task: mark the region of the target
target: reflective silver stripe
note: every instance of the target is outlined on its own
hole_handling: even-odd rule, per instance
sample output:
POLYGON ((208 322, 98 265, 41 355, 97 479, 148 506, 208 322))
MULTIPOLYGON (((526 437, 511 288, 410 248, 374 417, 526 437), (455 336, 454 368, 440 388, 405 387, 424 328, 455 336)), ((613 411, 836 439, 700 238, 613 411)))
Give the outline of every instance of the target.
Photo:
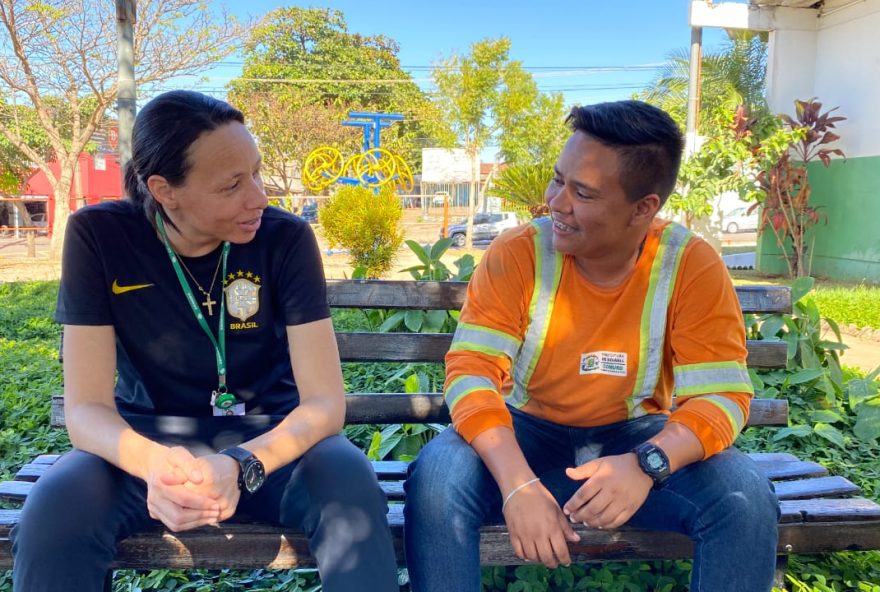
POLYGON ((450 351, 476 351, 498 357, 505 356, 513 360, 521 345, 520 340, 510 335, 498 330, 478 325, 466 323, 459 323, 454 336, 450 351))
POLYGON ((686 228, 671 222, 664 230, 661 236, 660 245, 652 265, 651 276, 643 310, 640 331, 640 344, 639 367, 633 394, 627 401, 630 417, 636 417, 645 413, 638 408, 641 402, 653 396, 661 372, 668 307, 677 276, 681 257, 688 242, 693 235, 686 228))
POLYGON ((737 362, 721 362, 719 363, 708 363, 677 367, 674 369, 676 395, 681 396, 698 395, 710 393, 727 392, 731 391, 752 393, 753 389, 748 372, 744 365, 737 362))
POLYGON ((552 239, 552 218, 544 217, 531 222, 537 232, 534 237, 535 259, 535 284, 529 307, 529 324, 519 353, 512 368, 513 387, 507 398, 507 402, 517 408, 522 407, 529 400, 527 387, 541 354, 552 314, 555 297, 561 275, 563 256, 554 249, 552 239))
POLYGON ((714 404, 717 407, 722 410, 730 423, 734 439, 740 433, 745 423, 745 417, 739 406, 733 401, 720 395, 712 394, 693 397, 688 401, 703 401, 714 404))
POLYGON ((455 379, 446 390, 444 397, 450 412, 461 399, 461 398, 475 391, 482 390, 489 390, 497 393, 498 390, 495 384, 488 378, 480 376, 469 376, 465 375, 455 379))

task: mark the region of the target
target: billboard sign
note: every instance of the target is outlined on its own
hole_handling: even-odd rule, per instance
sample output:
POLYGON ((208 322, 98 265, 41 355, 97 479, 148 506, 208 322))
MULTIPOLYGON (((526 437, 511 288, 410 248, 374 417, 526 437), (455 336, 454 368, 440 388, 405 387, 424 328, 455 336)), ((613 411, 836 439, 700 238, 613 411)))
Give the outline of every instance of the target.
POLYGON ((471 181, 472 163, 465 150, 460 148, 453 149, 435 148, 422 148, 422 183, 461 183, 471 181))

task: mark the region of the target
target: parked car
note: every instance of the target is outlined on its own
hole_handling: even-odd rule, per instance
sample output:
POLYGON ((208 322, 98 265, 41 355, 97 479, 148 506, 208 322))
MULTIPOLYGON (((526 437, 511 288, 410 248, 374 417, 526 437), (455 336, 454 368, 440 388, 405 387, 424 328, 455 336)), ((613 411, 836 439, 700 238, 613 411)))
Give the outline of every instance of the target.
POLYGON ((32 226, 37 227, 37 234, 42 235, 46 235, 48 231, 48 221, 47 214, 43 212, 32 214, 30 216, 32 226))
POLYGON ((450 201, 450 205, 453 205, 449 196, 448 192, 443 191, 441 192, 437 192, 433 197, 431 202, 433 207, 443 207, 448 198, 450 201))
POLYGON ((726 234, 733 234, 741 232, 757 231, 759 223, 759 216, 757 208, 749 215, 747 207, 738 207, 725 214, 723 218, 723 228, 726 234))
POLYGON ((300 215, 303 219, 308 222, 313 224, 318 222, 317 205, 314 201, 303 205, 300 215))
MULTIPOLYGON (((474 217, 474 231, 473 242, 477 244, 490 242, 505 230, 518 226, 521 222, 515 212, 486 212, 484 213, 476 213, 474 217)), ((466 237, 467 219, 458 222, 448 227, 448 236, 452 237, 454 246, 461 247, 465 245, 466 237)))

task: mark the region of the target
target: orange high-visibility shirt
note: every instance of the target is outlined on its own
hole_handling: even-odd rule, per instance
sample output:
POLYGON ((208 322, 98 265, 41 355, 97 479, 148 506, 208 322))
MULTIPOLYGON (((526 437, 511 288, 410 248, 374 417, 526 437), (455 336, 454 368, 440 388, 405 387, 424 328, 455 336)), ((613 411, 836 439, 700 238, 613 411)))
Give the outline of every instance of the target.
POLYGON ((455 429, 469 442, 483 431, 496 426, 513 426, 504 398, 527 413, 560 424, 581 427, 602 426, 647 413, 663 413, 692 430, 701 441, 706 458, 730 446, 746 421, 753 391, 746 368, 745 330, 739 304, 729 276, 719 256, 705 241, 692 236, 683 249, 668 306, 660 372, 652 394, 641 400, 634 396, 646 331, 643 317, 654 261, 669 221, 653 221, 633 272, 621 285, 608 289, 595 286, 578 273, 573 256, 565 255, 544 343, 527 388, 525 400, 511 400, 512 368, 529 324, 529 307, 535 287, 535 224, 529 224, 504 233, 491 244, 470 282, 454 343, 447 355, 446 396, 455 429))

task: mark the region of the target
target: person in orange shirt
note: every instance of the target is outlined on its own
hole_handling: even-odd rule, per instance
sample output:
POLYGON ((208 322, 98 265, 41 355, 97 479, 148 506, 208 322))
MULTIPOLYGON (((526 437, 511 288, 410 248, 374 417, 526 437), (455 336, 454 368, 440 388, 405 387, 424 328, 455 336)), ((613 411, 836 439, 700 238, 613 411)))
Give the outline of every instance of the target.
POLYGON ((665 111, 635 100, 573 108, 568 120, 574 131, 559 157, 545 199, 551 215, 507 232, 493 242, 473 276, 447 362, 445 396, 454 425, 429 443, 411 467, 407 482, 405 545, 413 592, 480 590, 479 531, 482 524, 505 520, 516 556, 552 567, 570 563, 568 543, 580 540, 570 523, 599 529, 631 526, 684 533, 694 541, 693 590, 760 592, 772 588, 779 509, 772 485, 749 457, 730 447, 747 420, 753 390, 746 366, 745 332, 736 295, 724 265, 712 247, 682 227, 656 217, 674 187, 683 148, 682 133, 665 111))

